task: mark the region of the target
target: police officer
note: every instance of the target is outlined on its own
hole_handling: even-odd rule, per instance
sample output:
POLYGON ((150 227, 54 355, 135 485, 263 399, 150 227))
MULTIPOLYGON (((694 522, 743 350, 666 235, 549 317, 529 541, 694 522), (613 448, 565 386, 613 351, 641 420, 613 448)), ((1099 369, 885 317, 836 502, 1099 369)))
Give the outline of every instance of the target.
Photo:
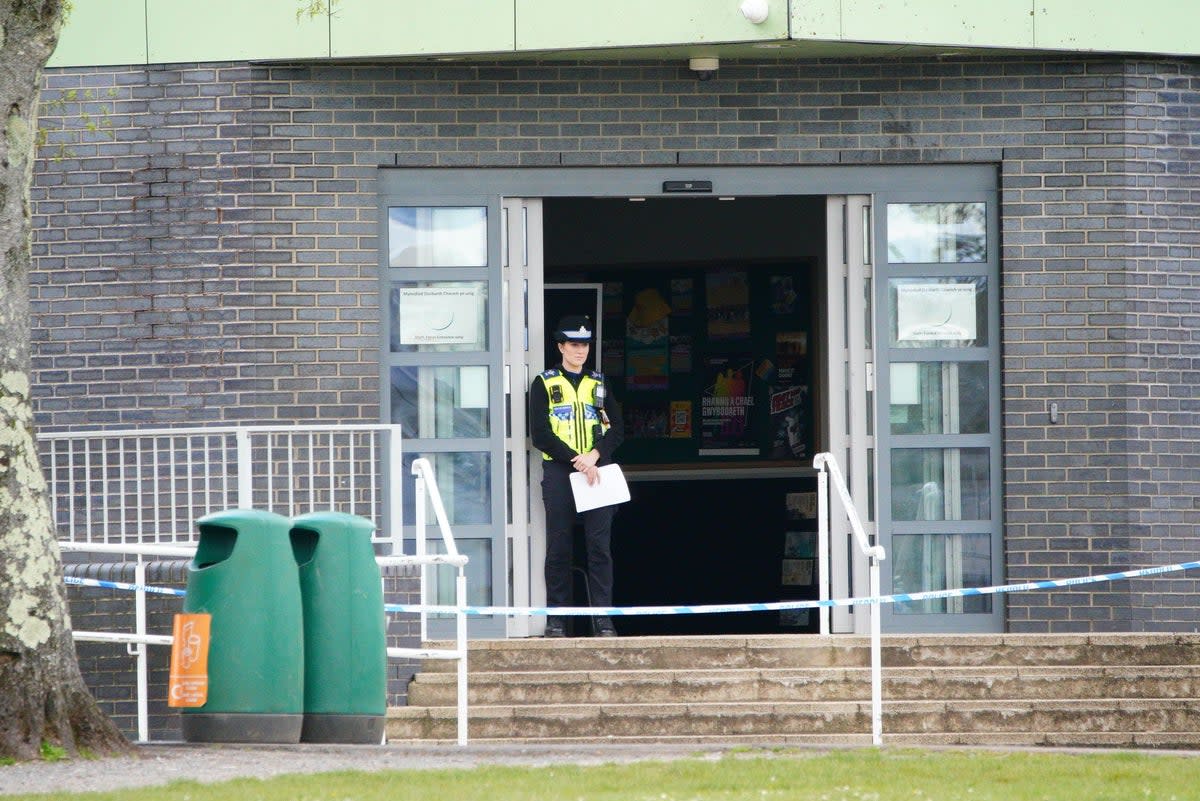
MULTIPOLYGON (((545 567, 548 607, 572 605, 573 531, 576 513, 569 477, 574 471, 584 473, 590 485, 596 483, 598 467, 610 462, 613 453, 623 440, 623 425, 619 408, 613 401, 601 372, 583 370, 594 334, 588 316, 568 316, 561 319, 552 334, 562 358, 560 366, 541 373, 533 380, 529 395, 530 434, 533 445, 544 453, 542 492, 546 513, 547 549, 545 567)), ((615 506, 606 506, 582 512, 587 558, 588 586, 593 606, 611 607, 613 574, 610 535, 615 506)), ((595 634, 605 637, 617 636, 611 618, 599 615, 592 620, 595 634)), ((548 616, 545 637, 565 637, 565 622, 562 616, 548 616)))

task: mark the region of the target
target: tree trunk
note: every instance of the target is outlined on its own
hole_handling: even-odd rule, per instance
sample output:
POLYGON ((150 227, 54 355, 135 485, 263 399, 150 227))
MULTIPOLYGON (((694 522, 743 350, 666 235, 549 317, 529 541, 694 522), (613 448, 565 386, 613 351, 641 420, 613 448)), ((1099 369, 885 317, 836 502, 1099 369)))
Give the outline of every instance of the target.
POLYGON ((0 0, 0 103, 4 135, 0 139, 0 758, 37 759, 45 742, 73 754, 82 751, 100 754, 128 750, 128 742, 97 706, 82 681, 70 628, 56 535, 34 441, 29 372, 29 281, 31 229, 29 191, 35 147, 37 101, 44 67, 56 44, 64 9, 63 0, 0 0))

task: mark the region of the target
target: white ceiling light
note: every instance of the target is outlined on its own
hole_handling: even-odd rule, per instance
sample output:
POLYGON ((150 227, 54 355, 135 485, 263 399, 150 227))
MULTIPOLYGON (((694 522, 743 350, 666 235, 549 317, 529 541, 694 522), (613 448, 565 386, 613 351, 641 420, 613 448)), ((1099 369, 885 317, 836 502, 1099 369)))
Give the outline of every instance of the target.
POLYGON ((760 24, 766 21, 769 15, 769 5, 768 0, 743 0, 739 8, 740 11, 747 20, 754 24, 760 24))

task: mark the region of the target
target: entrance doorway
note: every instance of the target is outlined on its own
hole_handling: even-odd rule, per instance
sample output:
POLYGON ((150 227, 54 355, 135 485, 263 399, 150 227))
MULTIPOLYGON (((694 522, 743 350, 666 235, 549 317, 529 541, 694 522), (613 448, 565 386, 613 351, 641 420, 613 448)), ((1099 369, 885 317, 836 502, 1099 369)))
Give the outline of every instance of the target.
MULTIPOLYGON (((545 368, 545 283, 600 284, 601 369, 625 381, 618 393, 639 432, 620 453, 638 497, 619 514, 617 603, 662 600, 677 604, 781 598, 808 578, 806 531, 791 524, 808 513, 804 487, 813 451, 831 451, 843 468, 860 518, 886 553, 883 593, 977 587, 1002 581, 998 175, 992 165, 860 166, 381 169, 381 419, 404 424, 405 459, 424 456, 434 461, 459 549, 469 552, 469 601, 476 605, 545 606, 539 458, 529 452, 524 395, 534 372, 545 368), (753 495, 777 480, 798 483, 782 500, 783 523, 766 519, 780 503, 753 495), (778 427, 770 415, 805 408, 808 426, 778 427), (702 535, 680 522, 686 513, 718 533, 702 535), (652 335, 666 308, 665 343, 652 335), (794 300, 793 310, 775 308, 774 294, 794 300), (718 511, 745 510, 731 522, 719 522, 718 511), (804 458, 788 457, 793 442, 803 445, 804 458)), ((899 604, 883 611, 885 631, 1002 631, 1003 604, 987 598, 899 604)), ((812 573, 828 564, 831 598, 863 595, 865 561, 849 548, 844 516, 834 511, 827 559, 813 558, 812 573)), ((470 619, 471 636, 537 636, 544 618, 517 614, 470 619)), ((832 633, 858 630, 854 607, 839 607, 829 616, 832 633)), ((692 623, 720 629, 720 618, 694 617, 692 623)), ((629 618, 626 633, 656 621, 629 618)), ((411 498, 403 496, 404 519, 411 519, 411 498)), ((811 630, 811 620, 788 630, 811 630)))
MULTIPOLYGON (((705 198, 548 198, 542 200, 544 331, 566 311, 593 314, 594 292, 599 291, 597 360, 622 408, 627 439, 616 455, 631 482, 631 501, 621 507, 613 524, 614 602, 621 606, 734 603, 817 598, 815 475, 811 465, 819 440, 815 410, 822 357, 826 205, 825 197, 705 198), (572 298, 583 300, 582 308, 566 310, 572 298)), ((622 634, 800 633, 818 631, 817 614, 805 611, 626 617, 616 621, 622 634)), ((581 585, 577 600, 588 601, 581 585)))

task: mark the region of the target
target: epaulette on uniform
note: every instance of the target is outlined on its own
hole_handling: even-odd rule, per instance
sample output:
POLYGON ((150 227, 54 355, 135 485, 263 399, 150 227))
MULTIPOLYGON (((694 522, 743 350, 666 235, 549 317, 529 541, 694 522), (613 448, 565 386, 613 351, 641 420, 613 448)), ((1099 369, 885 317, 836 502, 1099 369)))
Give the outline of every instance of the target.
POLYGON ((551 368, 541 373, 540 375, 544 380, 547 379, 553 378, 561 374, 560 368, 551 368))
POLYGON ((589 376, 594 379, 601 382, 605 379, 601 372, 593 370, 594 371, 590 371, 589 376))

